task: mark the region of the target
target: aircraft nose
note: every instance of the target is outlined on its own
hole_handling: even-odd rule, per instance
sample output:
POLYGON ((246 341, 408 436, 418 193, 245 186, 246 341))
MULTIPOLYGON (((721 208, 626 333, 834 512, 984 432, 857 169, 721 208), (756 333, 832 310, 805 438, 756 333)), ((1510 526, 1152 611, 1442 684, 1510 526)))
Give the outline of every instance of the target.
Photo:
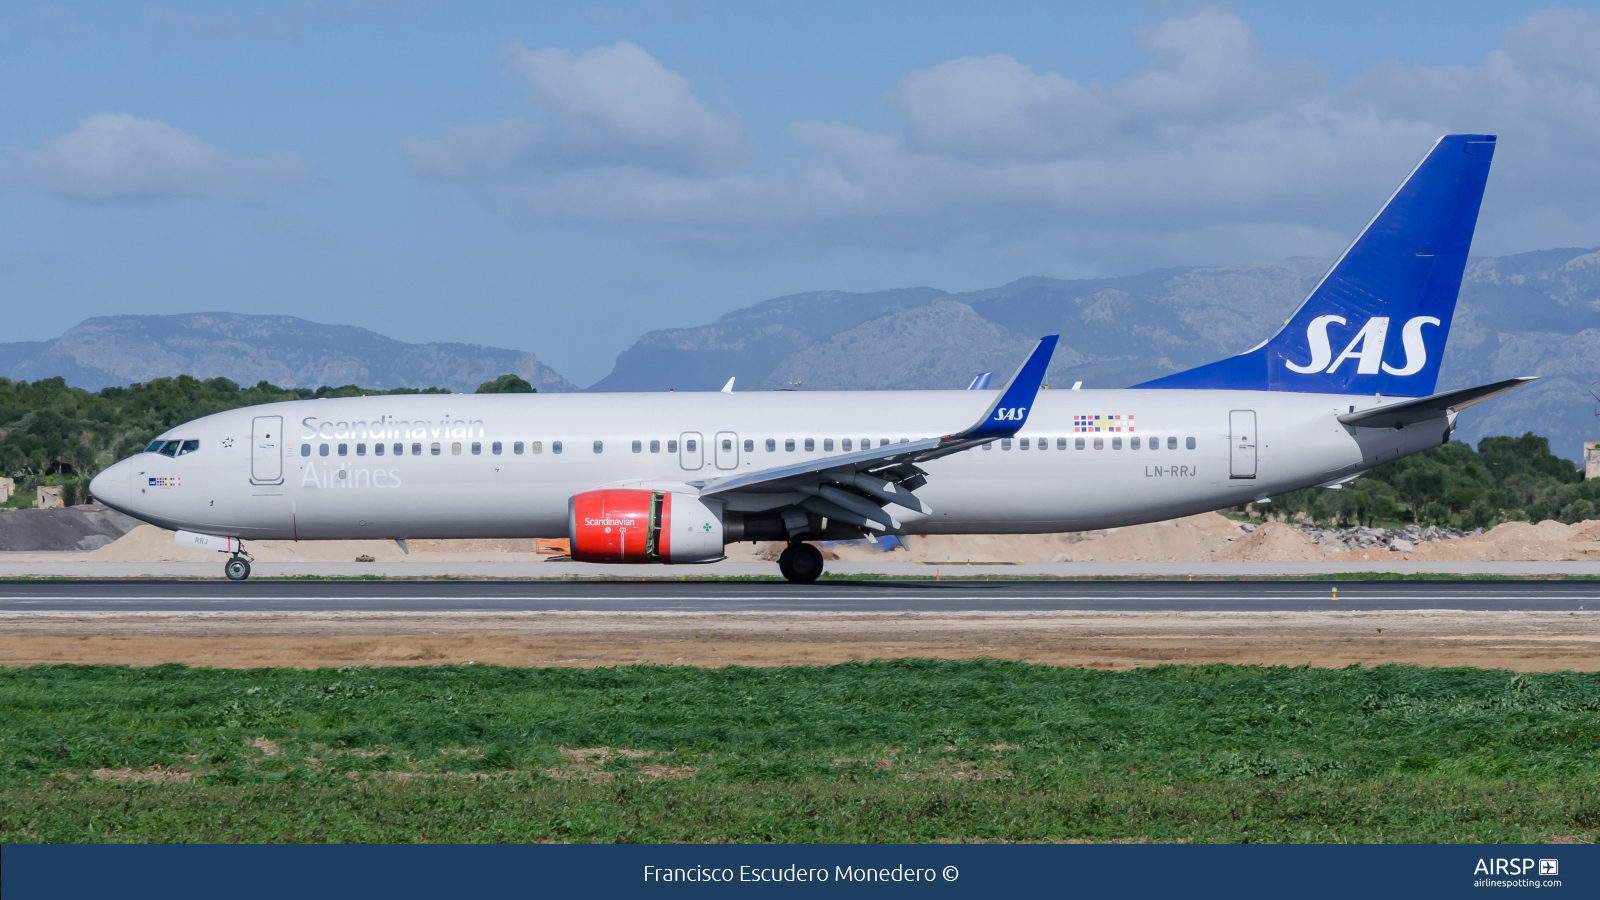
POLYGON ((103 503, 114 508, 124 508, 130 504, 132 499, 131 488, 131 473, 132 469, 130 461, 125 460, 114 464, 101 472, 92 479, 89 487, 92 495, 103 503))

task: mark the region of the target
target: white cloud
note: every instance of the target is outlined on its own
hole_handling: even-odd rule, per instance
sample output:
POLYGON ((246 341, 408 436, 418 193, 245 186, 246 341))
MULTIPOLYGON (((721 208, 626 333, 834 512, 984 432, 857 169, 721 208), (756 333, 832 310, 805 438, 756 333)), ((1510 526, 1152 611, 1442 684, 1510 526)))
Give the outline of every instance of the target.
POLYGON ((258 159, 235 156, 167 124, 118 113, 100 113, 84 119, 75 131, 42 143, 37 149, 12 151, 6 169, 11 181, 81 199, 98 200, 186 197, 225 202, 256 202, 274 199, 286 191, 308 185, 312 179, 311 166, 297 154, 282 152, 258 159))
POLYGON ((1306 60, 1275 60, 1261 52, 1246 22, 1229 13, 1207 10, 1139 30, 1150 64, 1121 82, 1081 84, 1003 55, 957 59, 909 74, 883 98, 903 123, 899 132, 881 133, 837 123, 795 123, 788 137, 808 154, 804 166, 786 175, 757 177, 741 166, 749 151, 732 117, 714 115, 689 93, 687 83, 631 44, 581 54, 508 48, 508 66, 527 77, 543 120, 457 128, 441 141, 406 145, 416 172, 481 182, 504 210, 523 220, 648 228, 674 240, 783 248, 831 242, 925 247, 965 234, 1004 244, 1050 234, 1087 260, 1116 263, 1186 262, 1231 240, 1260 256, 1337 251, 1441 133, 1496 132, 1501 139, 1477 248, 1494 252, 1600 242, 1600 167, 1592 164, 1593 147, 1600 145, 1600 20, 1568 9, 1540 11, 1504 33, 1502 46, 1474 66, 1375 65, 1349 85, 1330 91, 1318 66, 1306 60))
POLYGON ((549 173, 601 167, 635 168, 676 175, 708 176, 736 169, 750 158, 753 149, 737 117, 717 114, 693 94, 688 79, 667 69, 637 45, 625 42, 576 54, 560 49, 530 50, 515 41, 502 48, 498 56, 505 73, 527 83, 529 104, 540 114, 534 123, 515 118, 498 124, 457 126, 447 129, 442 141, 405 141, 402 148, 413 171, 431 177, 517 183, 549 173))

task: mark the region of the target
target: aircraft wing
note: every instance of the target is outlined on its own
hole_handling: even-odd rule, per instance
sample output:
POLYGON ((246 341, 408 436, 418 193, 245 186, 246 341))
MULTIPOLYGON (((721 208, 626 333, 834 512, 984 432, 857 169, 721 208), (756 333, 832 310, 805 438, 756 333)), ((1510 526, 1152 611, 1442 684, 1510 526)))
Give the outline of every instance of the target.
POLYGON ((1537 377, 1520 377, 1486 385, 1442 393, 1338 416, 1340 423, 1360 427, 1386 427, 1399 428, 1431 419, 1441 418, 1450 412, 1456 412, 1537 380, 1537 377))
POLYGON ((882 507, 890 503, 927 514, 932 510, 911 492, 926 482, 926 474, 917 464, 979 446, 996 439, 1013 436, 1024 426, 1060 336, 1043 337, 981 418, 968 428, 939 437, 905 441, 845 454, 828 456, 764 470, 688 483, 699 488, 702 496, 742 492, 765 494, 797 492, 807 497, 797 505, 816 514, 880 531, 900 526, 882 507))

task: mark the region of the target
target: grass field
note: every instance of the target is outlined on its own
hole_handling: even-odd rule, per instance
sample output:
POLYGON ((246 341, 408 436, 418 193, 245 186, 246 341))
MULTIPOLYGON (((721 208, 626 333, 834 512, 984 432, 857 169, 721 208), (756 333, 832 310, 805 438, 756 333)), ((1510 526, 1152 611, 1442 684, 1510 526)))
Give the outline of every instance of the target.
POLYGON ((0 669, 0 841, 830 841, 1034 840, 1513 842, 1595 838, 1600 832, 1600 674, 1517 674, 1469 669, 1166 667, 1112 673, 1001 662, 903 661, 802 668, 699 668, 519 669, 484 667, 236 671, 181 668, 43 667, 0 669))

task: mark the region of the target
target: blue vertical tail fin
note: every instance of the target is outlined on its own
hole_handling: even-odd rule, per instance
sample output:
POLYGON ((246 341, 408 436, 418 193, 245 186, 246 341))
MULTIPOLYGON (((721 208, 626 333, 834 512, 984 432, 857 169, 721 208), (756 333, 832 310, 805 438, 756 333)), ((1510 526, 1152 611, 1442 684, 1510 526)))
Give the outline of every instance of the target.
POLYGON ((1273 390, 1300 392, 1424 396, 1433 394, 1497 138, 1492 135, 1449 135, 1442 137, 1276 335, 1244 354, 1141 384, 1136 388, 1273 390))

